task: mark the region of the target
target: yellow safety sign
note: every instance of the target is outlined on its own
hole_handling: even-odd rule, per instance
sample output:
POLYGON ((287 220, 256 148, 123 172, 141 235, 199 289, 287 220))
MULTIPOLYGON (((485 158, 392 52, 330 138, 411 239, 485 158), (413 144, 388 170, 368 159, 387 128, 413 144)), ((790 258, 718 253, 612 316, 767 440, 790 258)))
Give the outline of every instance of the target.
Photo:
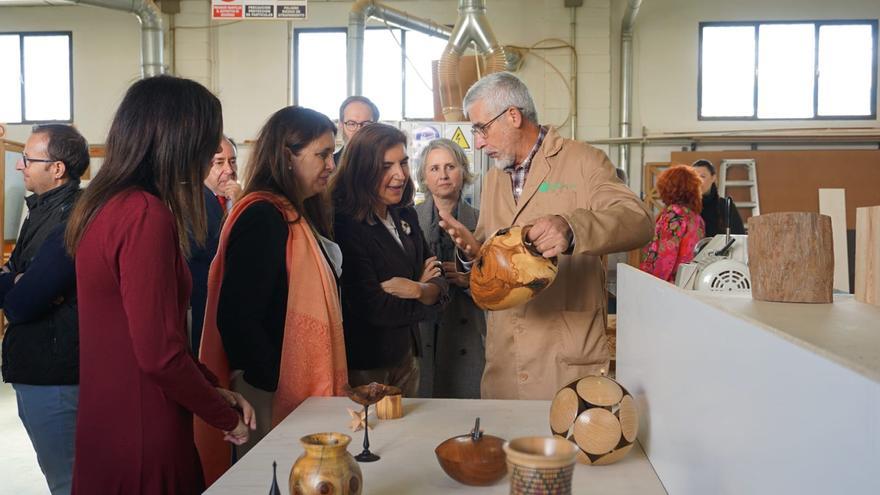
POLYGON ((460 146, 464 150, 469 150, 470 146, 466 138, 464 133, 462 131, 461 127, 457 127, 451 139, 454 142, 460 146))

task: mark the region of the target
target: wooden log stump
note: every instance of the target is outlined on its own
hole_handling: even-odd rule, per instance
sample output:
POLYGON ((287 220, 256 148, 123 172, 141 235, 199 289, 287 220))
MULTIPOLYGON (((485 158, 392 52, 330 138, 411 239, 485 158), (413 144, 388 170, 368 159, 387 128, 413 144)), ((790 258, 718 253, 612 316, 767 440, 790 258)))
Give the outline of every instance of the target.
POLYGON ((855 299, 861 302, 880 306, 880 206, 857 208, 856 223, 855 277, 855 299))
POLYGON ((831 220, 828 216, 807 212, 780 212, 751 217, 748 222, 749 235, 748 240, 749 268, 752 284, 752 295, 754 299, 763 301, 809 303, 832 303, 834 260, 831 220))
POLYGON ((379 401, 376 406, 377 414, 378 418, 383 420, 390 419, 397 419, 403 417, 402 396, 400 395, 388 395, 379 401))

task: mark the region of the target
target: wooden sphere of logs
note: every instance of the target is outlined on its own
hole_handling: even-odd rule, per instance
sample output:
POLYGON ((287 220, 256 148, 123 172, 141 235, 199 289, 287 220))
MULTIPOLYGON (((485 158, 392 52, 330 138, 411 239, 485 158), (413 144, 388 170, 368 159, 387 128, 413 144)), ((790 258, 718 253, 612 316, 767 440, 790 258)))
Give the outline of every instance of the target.
POLYGON ((527 241, 526 237, 529 227, 512 226, 498 231, 483 244, 472 269, 470 280, 470 289, 475 303, 483 309, 494 310, 503 310, 522 304, 533 298, 554 281, 558 270, 556 259, 543 258, 527 241))
POLYGON ((631 449, 638 433, 638 412, 633 398, 626 389, 617 382, 607 377, 590 375, 570 383, 558 391, 551 404, 550 417, 551 432, 555 435, 575 442, 579 448, 577 456, 578 461, 590 465, 603 465, 613 463, 623 458, 631 449))

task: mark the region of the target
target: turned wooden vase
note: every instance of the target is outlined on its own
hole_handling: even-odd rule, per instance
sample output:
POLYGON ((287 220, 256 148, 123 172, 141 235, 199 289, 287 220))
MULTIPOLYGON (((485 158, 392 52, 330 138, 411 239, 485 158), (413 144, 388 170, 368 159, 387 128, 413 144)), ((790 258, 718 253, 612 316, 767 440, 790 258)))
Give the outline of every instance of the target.
POLYGON ((472 269, 470 280, 470 289, 474 300, 481 308, 491 310, 502 310, 517 306, 530 300, 554 281, 558 270, 556 258, 546 259, 527 242, 527 234, 529 227, 512 226, 498 231, 483 244, 472 269))
POLYGON ((351 440, 350 436, 340 433, 318 433, 302 437, 300 441, 306 451, 295 462, 290 472, 289 485, 291 495, 360 495, 363 491, 363 476, 358 464, 348 452, 347 447, 351 440))

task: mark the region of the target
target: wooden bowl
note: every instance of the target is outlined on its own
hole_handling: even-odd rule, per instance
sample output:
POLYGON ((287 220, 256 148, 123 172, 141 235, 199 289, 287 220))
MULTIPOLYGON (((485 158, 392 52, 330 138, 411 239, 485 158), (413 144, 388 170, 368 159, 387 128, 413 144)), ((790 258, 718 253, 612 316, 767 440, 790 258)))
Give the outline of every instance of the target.
POLYGON ((439 445, 435 450, 436 457, 445 473, 455 480, 465 485, 480 486, 492 485, 505 476, 507 472, 506 457, 503 448, 504 440, 491 435, 481 435, 476 441, 471 433, 448 439, 439 445))
POLYGON ((366 385, 362 385, 353 388, 348 384, 345 385, 344 390, 350 399, 355 402, 364 406, 374 404, 386 396, 391 395, 401 395, 402 393, 398 387, 381 384, 376 382, 372 382, 366 385))

